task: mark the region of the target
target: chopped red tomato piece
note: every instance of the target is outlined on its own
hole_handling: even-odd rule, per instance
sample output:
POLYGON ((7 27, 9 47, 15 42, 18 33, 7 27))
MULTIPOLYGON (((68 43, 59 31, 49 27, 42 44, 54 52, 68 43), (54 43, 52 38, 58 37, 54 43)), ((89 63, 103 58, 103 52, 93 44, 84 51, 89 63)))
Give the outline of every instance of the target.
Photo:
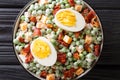
POLYGON ((33 34, 33 36, 41 36, 41 33, 39 28, 35 28, 33 34))
POLYGON ((46 71, 42 71, 40 74, 40 77, 45 78, 46 78, 47 74, 47 72, 46 71))
POLYGON ((74 0, 68 0, 68 1, 71 6, 75 6, 75 4, 74 0))
POLYGON ((20 37, 19 40, 21 43, 24 43, 24 41, 25 43, 24 38, 20 37))
POLYGON ((30 20, 31 22, 35 22, 36 23, 37 22, 36 17, 32 16, 31 15, 30 20))
POLYGON ((66 54, 64 53, 58 53, 57 58, 57 60, 63 64, 65 64, 66 60, 66 54))
POLYGON ((95 45, 94 48, 95 52, 94 52, 96 56, 99 56, 100 46, 101 45, 95 45))
POLYGON ((64 71, 64 75, 65 79, 68 78, 72 78, 74 74, 75 70, 76 69, 72 68, 71 69, 64 71))
POLYGON ((25 61, 26 63, 30 63, 33 59, 33 57, 31 53, 28 53, 30 54, 26 56, 26 60, 25 61))
POLYGON ((58 11, 60 10, 60 5, 56 5, 54 8, 53 13, 54 16, 57 12, 58 11))

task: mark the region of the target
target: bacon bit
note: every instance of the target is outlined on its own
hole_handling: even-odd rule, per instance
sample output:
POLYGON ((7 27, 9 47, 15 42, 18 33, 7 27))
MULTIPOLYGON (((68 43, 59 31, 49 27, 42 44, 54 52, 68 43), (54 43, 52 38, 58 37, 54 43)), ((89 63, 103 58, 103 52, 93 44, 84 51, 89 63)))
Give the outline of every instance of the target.
POLYGON ((26 60, 25 61, 26 63, 30 63, 33 59, 33 57, 31 53, 30 54, 26 56, 26 60))
POLYGON ((66 60, 66 54, 64 53, 58 53, 57 56, 57 60, 63 64, 65 64, 66 60))
POLYGON ((63 40, 64 35, 63 34, 62 32, 61 32, 58 37, 58 40, 61 40, 59 41, 63 40))
POLYGON ((79 53, 77 52, 76 51, 73 55, 74 58, 76 59, 80 59, 79 53))
POLYGON ((91 52, 90 44, 84 44, 84 47, 87 52, 91 52))
POLYGON ((75 4, 74 0, 68 0, 68 1, 71 6, 75 6, 75 4))
POLYGON ((53 28, 53 25, 51 24, 47 24, 48 29, 49 28, 53 28))
POLYGON ((76 69, 72 68, 71 69, 64 71, 64 75, 65 79, 68 78, 72 78, 74 74, 75 70, 76 69))
POLYGON ((91 23, 93 26, 98 28, 100 24, 99 23, 97 19, 97 16, 95 16, 91 21, 91 23))
POLYGON ((35 22, 36 23, 37 22, 36 17, 32 16, 31 15, 30 20, 31 22, 35 22))
POLYGON ((92 22, 91 21, 93 17, 94 19, 95 13, 94 11, 90 11, 86 17, 85 18, 86 22, 88 23, 92 22))
POLYGON ((99 56, 100 46, 101 45, 95 45, 94 48, 95 51, 94 52, 95 55, 98 56, 99 56))
POLYGON ((22 43, 26 42, 24 40, 24 38, 20 37, 19 37, 19 41, 22 43))
POLYGON ((47 72, 46 71, 42 71, 40 74, 40 77, 45 78, 46 78, 47 74, 47 72))
POLYGON ((41 36, 41 33, 39 28, 35 28, 33 34, 33 36, 41 36))
POLYGON ((80 36, 80 32, 76 32, 74 33, 76 38, 78 38, 80 36))
POLYGON ((60 5, 56 5, 54 8, 53 13, 54 16, 57 12, 58 11, 60 10, 60 5))
POLYGON ((66 47, 69 47, 69 44, 66 43, 62 40, 58 40, 59 43, 66 47))
POLYGON ((20 53, 26 56, 27 55, 29 54, 30 50, 30 43, 26 48, 22 49, 20 53))
POLYGON ((82 14, 84 17, 88 14, 90 10, 87 8, 83 10, 82 14))

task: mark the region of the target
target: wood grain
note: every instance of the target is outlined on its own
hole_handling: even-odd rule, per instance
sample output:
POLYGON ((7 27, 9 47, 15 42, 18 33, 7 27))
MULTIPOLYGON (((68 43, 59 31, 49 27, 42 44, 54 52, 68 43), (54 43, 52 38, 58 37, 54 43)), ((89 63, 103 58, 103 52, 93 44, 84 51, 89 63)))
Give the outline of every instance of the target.
MULTIPOLYGON (((119 67, 114 67, 114 65, 111 69, 108 65, 107 67, 101 66, 97 66, 90 72, 88 72, 90 73, 86 75, 82 78, 79 80, 119 80, 120 76, 118 75, 120 71, 119 69, 118 71, 119 67), (113 76, 114 74, 114 78, 113 76)), ((0 75, 0 80, 29 80, 27 79, 32 80, 39 80, 35 78, 29 74, 24 70, 25 69, 20 66, 16 65, 1 65, 0 67, 0 71, 3 73, 0 75)))

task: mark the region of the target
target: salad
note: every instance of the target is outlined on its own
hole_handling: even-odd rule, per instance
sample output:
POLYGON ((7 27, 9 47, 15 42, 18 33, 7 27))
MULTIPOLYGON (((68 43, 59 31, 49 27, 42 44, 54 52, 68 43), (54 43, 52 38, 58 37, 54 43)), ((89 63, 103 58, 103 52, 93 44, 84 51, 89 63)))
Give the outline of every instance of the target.
POLYGON ((80 0, 38 0, 31 4, 29 7, 20 18, 19 24, 17 26, 17 30, 14 37, 13 41, 15 49, 15 50, 25 69, 26 69, 40 79, 53 80, 72 80, 77 78, 81 75, 85 73, 87 70, 91 68, 98 59, 100 55, 100 53, 103 37, 101 25, 99 19, 93 9, 90 8, 84 1, 80 0))

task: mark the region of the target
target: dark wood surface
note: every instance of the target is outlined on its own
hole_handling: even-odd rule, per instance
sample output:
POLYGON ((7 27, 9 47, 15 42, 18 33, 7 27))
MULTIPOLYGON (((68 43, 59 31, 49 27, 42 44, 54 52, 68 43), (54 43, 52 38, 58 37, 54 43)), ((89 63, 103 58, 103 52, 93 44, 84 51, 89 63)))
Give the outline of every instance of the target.
MULTIPOLYGON (((104 35, 104 45, 101 57, 96 66, 86 75, 81 79, 79 80, 120 80, 120 0, 84 0, 88 3, 94 8, 101 20, 103 25, 104 35)), ((12 30, 14 26, 13 25, 17 16, 20 11, 30 0, 0 0, 0 80, 38 80, 27 73, 21 66, 15 56, 12 46, 12 30)))

